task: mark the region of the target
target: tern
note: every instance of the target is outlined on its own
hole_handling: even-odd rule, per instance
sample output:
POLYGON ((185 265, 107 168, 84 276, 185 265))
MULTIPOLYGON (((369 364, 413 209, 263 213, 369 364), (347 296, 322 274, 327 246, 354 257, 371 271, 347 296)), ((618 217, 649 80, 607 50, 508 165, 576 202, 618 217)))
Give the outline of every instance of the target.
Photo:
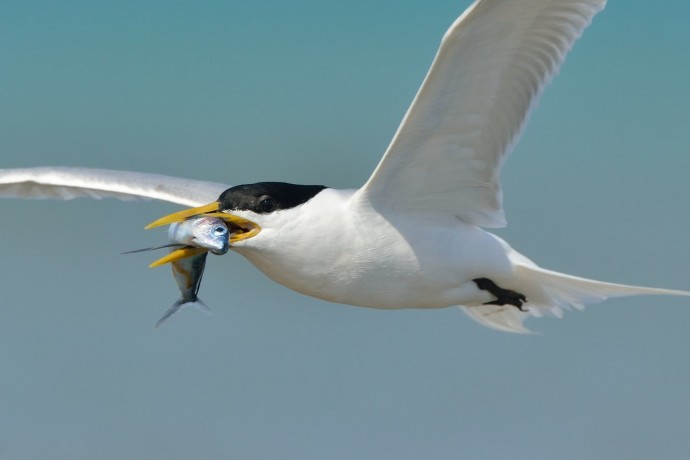
POLYGON ((266 182, 236 186, 133 172, 57 167, 0 170, 0 196, 40 198, 106 197, 159 199, 191 207, 153 222, 149 227, 171 224, 204 215, 221 217, 232 231, 229 249, 245 257, 271 279, 295 291, 330 302, 382 309, 458 307, 484 326, 511 332, 529 332, 523 323, 528 316, 562 315, 564 309, 576 308, 611 297, 651 294, 690 296, 690 292, 600 282, 543 269, 488 230, 506 225, 499 174, 540 94, 561 65, 568 51, 597 13, 605 7, 606 0, 477 0, 451 25, 416 96, 373 174, 360 189, 338 190, 324 186, 266 182))

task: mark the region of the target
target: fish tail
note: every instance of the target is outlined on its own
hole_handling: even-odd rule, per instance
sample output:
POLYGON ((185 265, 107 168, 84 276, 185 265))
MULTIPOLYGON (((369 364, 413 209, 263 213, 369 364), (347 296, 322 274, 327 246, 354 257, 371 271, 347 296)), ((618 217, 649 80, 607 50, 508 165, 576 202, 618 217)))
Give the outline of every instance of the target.
POLYGON ((202 301, 197 296, 192 300, 184 299, 180 299, 173 304, 158 321, 155 326, 156 329, 165 322, 175 315, 185 307, 192 307, 209 315, 212 315, 210 308, 202 301))

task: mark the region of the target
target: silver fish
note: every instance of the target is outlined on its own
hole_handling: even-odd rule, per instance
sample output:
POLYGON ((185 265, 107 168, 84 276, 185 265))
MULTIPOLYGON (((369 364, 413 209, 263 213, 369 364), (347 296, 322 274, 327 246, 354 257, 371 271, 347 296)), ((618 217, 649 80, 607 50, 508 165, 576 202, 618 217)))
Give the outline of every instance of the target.
POLYGON ((208 252, 218 255, 226 254, 229 249, 229 243, 230 233, 226 225, 221 219, 207 216, 201 216, 192 218, 171 225, 168 232, 170 242, 166 245, 125 252, 132 253, 171 247, 171 253, 151 264, 150 267, 156 267, 170 262, 174 277, 182 297, 171 306, 155 325, 158 327, 186 306, 192 306, 210 315, 210 310, 197 296, 205 267, 208 252))
POLYGON ((205 267, 208 251, 218 255, 225 254, 229 248, 229 232, 224 222, 216 218, 203 216, 186 220, 180 223, 171 225, 168 233, 172 245, 184 245, 183 249, 178 249, 153 264, 170 259, 173 275, 181 293, 181 298, 172 305, 158 321, 154 327, 158 327, 177 313, 183 308, 189 306, 194 307, 210 315, 210 310, 197 296, 205 267))

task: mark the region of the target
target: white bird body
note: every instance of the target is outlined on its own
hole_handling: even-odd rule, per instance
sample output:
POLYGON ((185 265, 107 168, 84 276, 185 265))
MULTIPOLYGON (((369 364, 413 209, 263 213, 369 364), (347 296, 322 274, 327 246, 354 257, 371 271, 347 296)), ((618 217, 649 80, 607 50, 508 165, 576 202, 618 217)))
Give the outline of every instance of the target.
MULTIPOLYGON (((490 296, 477 288, 471 280, 486 272, 505 282, 511 278, 512 264, 508 256, 509 246, 499 238, 477 227, 466 224, 454 218, 409 224, 403 216, 394 215, 389 218, 357 203, 356 191, 327 189, 302 206, 298 219, 288 213, 277 212, 271 215, 266 229, 250 240, 241 241, 233 245, 233 249, 248 259, 271 279, 301 293, 332 302, 375 308, 433 308, 482 303, 489 300, 490 296), (294 238, 299 232, 309 232, 309 239, 294 238)), ((238 211, 234 213, 250 220, 256 219, 255 213, 238 211)))
POLYGON ((483 324, 496 329, 514 332, 528 332, 522 324, 525 317, 549 314, 560 317, 563 310, 612 297, 646 294, 690 295, 689 292, 606 283, 572 276, 542 269, 498 236, 453 217, 437 218, 416 218, 395 214, 388 216, 374 210, 357 190, 325 189, 300 207, 298 214, 288 211, 262 215, 249 211, 233 211, 236 215, 260 223, 265 229, 252 238, 235 243, 231 249, 245 257, 269 278, 297 292, 331 302, 378 309, 439 308, 459 306, 470 316, 483 324), (522 311, 511 305, 484 305, 492 300, 492 295, 478 287, 474 280, 488 275, 503 288, 518 291, 526 296, 528 311, 522 311), (295 237, 301 233, 308 234, 309 238, 295 237))
POLYGON ((227 213, 253 225, 252 230, 231 241, 231 249, 244 256, 271 279, 298 292, 332 302, 375 308, 437 308, 457 305, 483 325, 506 331, 524 332, 523 320, 528 316, 561 315, 563 309, 618 296, 645 294, 690 295, 688 292, 620 285, 589 280, 542 269, 512 248, 500 238, 482 229, 505 226, 500 179, 501 169, 541 92, 557 71, 571 47, 597 12, 604 8, 606 0, 477 0, 449 28, 425 79, 380 162, 368 181, 359 190, 337 190, 314 186, 279 185, 276 197, 265 194, 279 183, 262 183, 230 188, 226 185, 137 173, 71 168, 47 168, 0 170, 0 196, 73 198, 77 196, 161 199, 193 207, 217 200, 190 212, 227 213))

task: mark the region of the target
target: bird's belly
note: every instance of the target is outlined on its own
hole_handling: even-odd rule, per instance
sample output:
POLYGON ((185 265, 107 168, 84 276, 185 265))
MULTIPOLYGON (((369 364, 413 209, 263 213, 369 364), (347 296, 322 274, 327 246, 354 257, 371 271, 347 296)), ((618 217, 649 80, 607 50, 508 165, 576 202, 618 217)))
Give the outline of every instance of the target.
POLYGON ((438 308, 456 305, 474 305, 487 301, 486 293, 479 290, 471 280, 491 272, 497 275, 511 271, 505 249, 493 235, 472 227, 420 231, 425 236, 418 238, 416 233, 403 235, 398 233, 385 232, 380 235, 368 235, 360 240, 350 238, 347 243, 338 244, 336 235, 322 241, 331 243, 304 248, 285 246, 283 251, 242 252, 246 257, 265 274, 275 281, 300 293, 332 302, 374 308, 438 308))
POLYGON ((371 265, 366 268, 340 270, 336 268, 323 268, 317 273, 305 269, 301 266, 274 264, 267 265, 258 263, 254 264, 271 279, 291 289, 306 295, 332 302, 374 308, 404 308, 443 307, 451 305, 440 294, 452 288, 427 277, 415 270, 392 269, 384 265, 379 266, 371 265))

